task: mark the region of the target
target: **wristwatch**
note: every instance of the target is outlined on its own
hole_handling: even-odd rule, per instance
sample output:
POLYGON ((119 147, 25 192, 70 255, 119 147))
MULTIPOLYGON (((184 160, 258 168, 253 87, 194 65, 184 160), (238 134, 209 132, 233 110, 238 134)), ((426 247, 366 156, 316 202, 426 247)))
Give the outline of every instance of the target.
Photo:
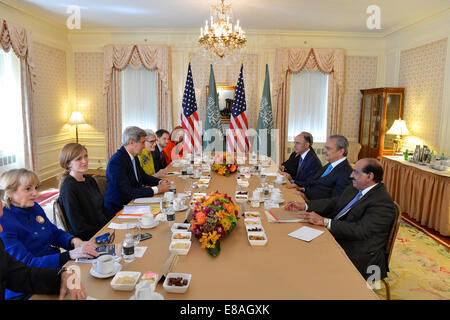
POLYGON ((327 227, 329 222, 329 219, 328 218, 324 218, 323 221, 324 226, 327 227))

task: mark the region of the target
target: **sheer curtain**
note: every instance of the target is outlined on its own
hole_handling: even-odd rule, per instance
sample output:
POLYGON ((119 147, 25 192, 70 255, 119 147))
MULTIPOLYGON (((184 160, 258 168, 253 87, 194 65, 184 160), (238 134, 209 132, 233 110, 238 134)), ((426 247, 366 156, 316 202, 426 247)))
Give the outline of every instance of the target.
POLYGON ((0 98, 1 96, 0 111, 1 116, 0 119, 0 173, 12 169, 25 167, 24 155, 23 130, 22 103, 20 69, 20 60, 16 56, 12 50, 7 53, 0 49, 0 98))
POLYGON ((299 73, 292 74, 290 90, 289 110, 288 131, 288 141, 293 141, 296 135, 303 131, 310 132, 313 136, 315 142, 322 142, 326 141, 327 131, 327 115, 328 93, 328 75, 319 71, 311 72, 304 70, 299 73))
POLYGON ((143 129, 150 129, 157 130, 157 119, 158 115, 157 108, 157 71, 149 71, 142 67, 135 69, 130 66, 121 72, 122 78, 122 131, 129 126, 137 126, 143 129))

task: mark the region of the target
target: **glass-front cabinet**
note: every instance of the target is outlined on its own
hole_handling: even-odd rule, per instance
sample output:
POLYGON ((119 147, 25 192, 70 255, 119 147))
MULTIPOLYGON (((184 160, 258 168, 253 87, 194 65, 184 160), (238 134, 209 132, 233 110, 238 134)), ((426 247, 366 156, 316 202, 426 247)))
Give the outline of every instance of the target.
POLYGON ((361 148, 359 158, 373 157, 374 158, 380 158, 384 155, 394 155, 394 145, 393 140, 395 136, 385 134, 391 127, 395 120, 402 117, 404 94, 404 88, 390 88, 378 88, 361 90, 361 115, 360 122, 359 141, 361 148))

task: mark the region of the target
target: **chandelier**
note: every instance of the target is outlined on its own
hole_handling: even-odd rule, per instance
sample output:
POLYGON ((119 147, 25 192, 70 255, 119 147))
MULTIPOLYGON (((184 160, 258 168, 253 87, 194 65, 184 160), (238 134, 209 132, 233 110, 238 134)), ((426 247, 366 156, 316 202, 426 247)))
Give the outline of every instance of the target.
POLYGON ((243 30, 239 25, 239 20, 237 20, 237 24, 233 26, 233 14, 231 9, 231 5, 225 5, 224 0, 220 0, 220 4, 216 6, 211 6, 210 13, 210 28, 208 25, 208 20, 206 20, 204 28, 200 28, 199 44, 207 51, 209 51, 211 57, 214 54, 221 58, 228 56, 240 51, 240 50, 245 44, 247 40, 243 30))

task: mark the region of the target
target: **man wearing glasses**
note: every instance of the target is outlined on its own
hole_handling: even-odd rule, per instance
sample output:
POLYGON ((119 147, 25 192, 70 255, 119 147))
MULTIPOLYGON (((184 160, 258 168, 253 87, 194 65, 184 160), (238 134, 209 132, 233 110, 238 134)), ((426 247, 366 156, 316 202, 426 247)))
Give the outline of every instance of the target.
POLYGON ((365 158, 357 162, 350 176, 353 185, 348 186, 340 196, 326 199, 307 201, 306 203, 290 202, 286 204, 285 209, 292 211, 299 211, 298 216, 310 224, 323 226, 327 227, 353 263, 366 279, 370 276, 369 266, 377 265, 380 269, 381 280, 386 277, 388 269, 388 254, 386 246, 395 216, 395 210, 393 200, 382 183, 383 175, 383 170, 378 160, 371 158, 365 158))
POLYGON ((146 174, 151 175, 155 177, 160 178, 168 174, 166 169, 161 169, 156 173, 155 170, 154 160, 152 155, 152 151, 155 151, 156 144, 157 142, 157 138, 155 134, 152 130, 149 129, 145 130, 147 135, 145 141, 145 145, 141 155, 138 156, 141 166, 146 174))

